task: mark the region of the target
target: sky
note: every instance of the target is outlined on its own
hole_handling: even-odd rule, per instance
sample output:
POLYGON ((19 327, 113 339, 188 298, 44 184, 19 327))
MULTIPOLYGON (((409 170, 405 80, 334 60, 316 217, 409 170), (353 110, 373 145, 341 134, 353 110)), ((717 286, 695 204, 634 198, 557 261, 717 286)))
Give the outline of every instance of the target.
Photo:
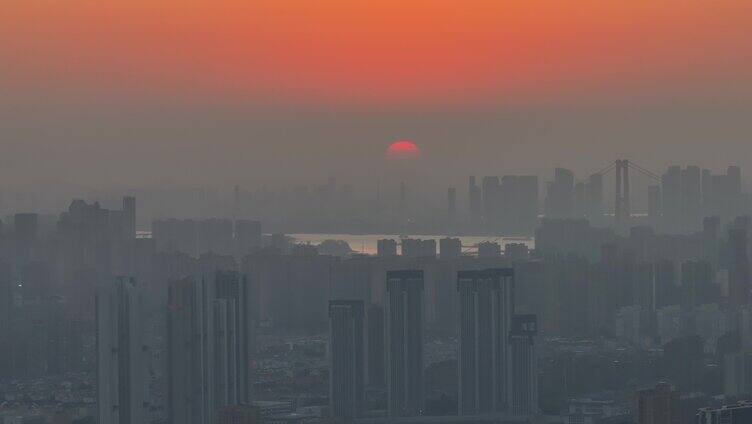
POLYGON ((567 166, 585 174, 621 156, 658 171, 670 163, 697 163, 719 170, 729 163, 744 165, 750 152, 752 97, 752 2, 741 0, 655 0, 651 1, 555 0, 109 0, 5 0, 0 18, 0 185, 64 183, 84 186, 257 185, 335 176, 365 181, 383 170, 384 150, 394 139, 412 139, 422 148, 421 165, 441 181, 471 174, 545 172, 554 166, 567 166))

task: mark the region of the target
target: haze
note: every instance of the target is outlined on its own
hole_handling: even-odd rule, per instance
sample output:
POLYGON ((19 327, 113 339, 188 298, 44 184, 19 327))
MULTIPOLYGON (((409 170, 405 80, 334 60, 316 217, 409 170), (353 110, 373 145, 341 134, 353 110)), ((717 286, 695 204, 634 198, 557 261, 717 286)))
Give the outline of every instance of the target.
POLYGON ((0 18, 0 137, 2 148, 0 175, 4 188, 59 185, 89 188, 187 186, 282 185, 335 176, 361 184, 381 173, 384 150, 394 139, 413 139, 423 150, 426 171, 440 188, 469 174, 543 173, 562 165, 586 174, 601 168, 620 155, 656 171, 668 164, 699 163, 718 170, 730 163, 742 165, 750 151, 752 96, 749 88, 752 12, 748 1, 715 1, 711 10, 701 2, 659 1, 648 2, 556 1, 471 2, 437 1, 202 1, 28 1, 9 2, 0 18))

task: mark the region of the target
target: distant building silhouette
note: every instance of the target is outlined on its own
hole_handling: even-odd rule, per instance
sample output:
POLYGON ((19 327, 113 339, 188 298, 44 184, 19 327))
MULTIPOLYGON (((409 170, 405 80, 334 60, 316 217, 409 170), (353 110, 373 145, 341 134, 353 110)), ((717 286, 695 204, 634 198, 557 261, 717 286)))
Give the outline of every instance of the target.
POLYGON ((396 240, 392 239, 379 239, 377 242, 377 256, 382 257, 392 257, 397 256, 397 244, 396 240))
POLYGON ((554 181, 548 184, 545 202, 545 214, 547 218, 572 218, 574 209, 574 175, 572 171, 562 168, 556 168, 555 171, 554 181))
POLYGON ((460 257, 462 253, 462 249, 461 240, 458 238, 442 238, 439 242, 439 257, 442 259, 455 259, 460 257))

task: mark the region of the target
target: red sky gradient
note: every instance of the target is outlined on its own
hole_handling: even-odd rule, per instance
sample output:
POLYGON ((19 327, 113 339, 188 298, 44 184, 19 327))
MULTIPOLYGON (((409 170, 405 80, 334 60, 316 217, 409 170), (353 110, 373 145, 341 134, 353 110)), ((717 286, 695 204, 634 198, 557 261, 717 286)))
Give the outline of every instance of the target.
POLYGON ((20 90, 166 95, 190 92, 200 97, 283 104, 388 105, 416 104, 420 105, 516 102, 564 95, 623 93, 669 86, 681 90, 701 89, 711 81, 730 84, 750 75, 752 64, 752 3, 748 0, 687 1, 673 0, 411 0, 13 0, 4 3, 0 19, 0 85, 20 90))

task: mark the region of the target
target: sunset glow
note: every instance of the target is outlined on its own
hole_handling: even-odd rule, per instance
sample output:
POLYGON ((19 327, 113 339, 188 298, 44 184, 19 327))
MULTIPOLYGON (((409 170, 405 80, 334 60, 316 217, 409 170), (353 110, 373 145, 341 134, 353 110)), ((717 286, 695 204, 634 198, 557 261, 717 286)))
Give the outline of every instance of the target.
POLYGON ((15 86, 48 89, 52 79, 67 90, 119 91, 123 93, 189 93, 264 102, 379 104, 437 104, 520 100, 604 89, 622 92, 672 85, 690 85, 709 78, 724 82, 750 70, 752 8, 746 0, 722 0, 712 3, 669 0, 617 2, 597 0, 469 1, 443 0, 383 1, 341 0, 219 0, 117 0, 106 2, 83 0, 27 0, 9 2, 0 15, 0 75, 15 86))

